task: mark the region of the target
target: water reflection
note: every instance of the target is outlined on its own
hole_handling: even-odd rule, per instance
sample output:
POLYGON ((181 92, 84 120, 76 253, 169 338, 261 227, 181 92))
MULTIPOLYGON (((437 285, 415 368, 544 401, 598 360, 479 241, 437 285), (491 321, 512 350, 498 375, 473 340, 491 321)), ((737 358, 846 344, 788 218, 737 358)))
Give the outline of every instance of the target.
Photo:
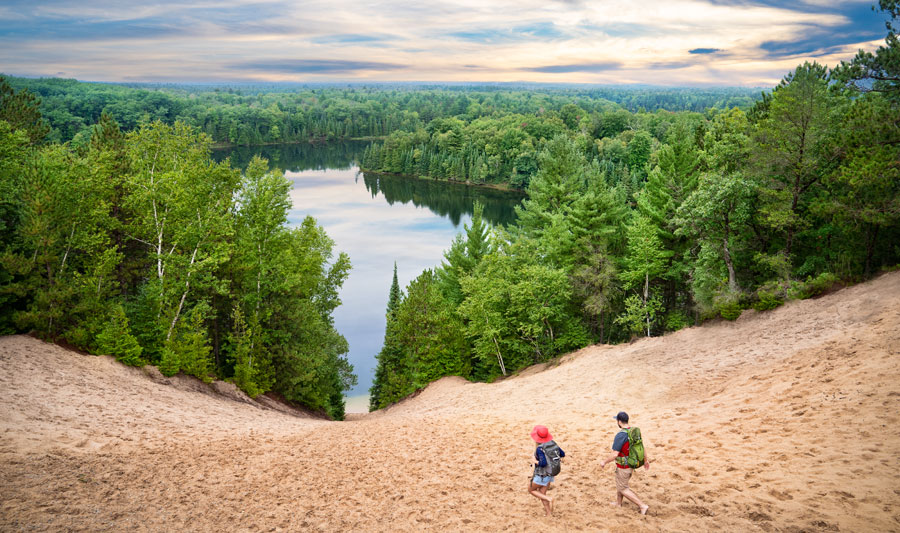
POLYGON ((233 167, 245 169, 252 158, 257 155, 266 158, 270 164, 270 168, 279 168, 286 172, 300 172, 308 170, 342 169, 346 170, 353 166, 369 143, 364 141, 340 142, 316 144, 305 143, 259 146, 245 146, 213 150, 213 158, 218 162, 230 156, 233 167))
POLYGON ((515 219, 514 206, 519 203, 520 196, 509 192, 469 186, 458 183, 376 174, 364 173, 363 177, 366 189, 374 196, 381 193, 389 205, 399 202, 426 207, 439 216, 447 217, 455 226, 459 226, 463 215, 471 215, 475 199, 484 204, 484 218, 493 225, 508 224, 515 219))
POLYGON ((514 207, 522 198, 518 194, 413 178, 360 173, 354 161, 365 147, 364 143, 345 143, 311 148, 307 145, 243 148, 215 153, 220 160, 231 155, 233 165, 244 168, 254 155, 269 158, 273 167, 282 168, 292 183, 289 223, 298 225, 307 214, 313 216, 335 242, 335 249, 349 254, 353 269, 340 294, 342 305, 334 312, 335 328, 348 339, 350 347, 348 357, 359 377, 359 383, 349 395, 366 394, 374 376, 375 358, 383 340, 385 321, 384 315, 394 262, 398 264, 399 283, 404 287, 425 269, 440 265, 444 252, 454 237, 470 219, 475 199, 485 204, 485 219, 493 224, 509 224, 515 219, 514 207))

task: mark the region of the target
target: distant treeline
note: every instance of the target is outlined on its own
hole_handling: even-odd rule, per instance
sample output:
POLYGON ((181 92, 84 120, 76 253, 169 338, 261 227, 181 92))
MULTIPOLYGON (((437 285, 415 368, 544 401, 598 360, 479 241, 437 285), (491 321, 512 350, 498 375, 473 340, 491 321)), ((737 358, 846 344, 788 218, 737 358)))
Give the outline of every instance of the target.
MULTIPOLYGON (((437 118, 416 132, 395 132, 365 153, 362 166, 373 170, 480 182, 513 183, 528 192, 511 227, 490 229, 478 207, 470 223, 445 252, 443 264, 425 271, 402 290, 395 277, 389 291, 386 332, 371 393, 371 409, 388 406, 446 374, 487 381, 596 342, 615 342, 672 331, 712 318, 735 320, 747 309, 766 311, 788 300, 812 297, 842 284, 861 280, 900 263, 900 64, 900 43, 891 24, 885 46, 832 69, 804 62, 751 108, 711 109, 703 113, 662 111, 633 113, 614 107, 588 107, 575 100, 550 113, 509 113, 502 116, 437 118)), ((883 0, 880 6, 898 20, 900 2, 883 0)))
POLYGON ((83 145, 90 136, 90 130, 104 111, 114 117, 124 131, 134 130, 142 124, 159 121, 169 124, 180 121, 210 136, 215 144, 252 145, 385 136, 395 131, 417 131, 435 119, 457 117, 464 121, 509 114, 555 114, 570 102, 588 110, 615 109, 660 109, 701 111, 711 107, 750 106, 759 96, 758 90, 737 88, 706 89, 628 88, 607 88, 543 86, 538 90, 526 90, 515 85, 483 86, 398 85, 394 84, 301 86, 283 85, 206 85, 89 83, 66 79, 37 79, 8 77, 7 82, 16 90, 26 89, 41 98, 41 112, 50 127, 48 140, 83 145))
POLYGON ((343 393, 357 382, 346 356, 348 343, 333 327, 332 311, 341 303, 337 294, 351 267, 347 255, 333 253, 334 244, 310 216, 295 228, 287 224, 291 183, 261 159, 250 160, 244 172, 211 158, 209 138, 182 123, 147 122, 125 135, 111 116, 103 112, 84 145, 46 142, 48 130, 33 94, 14 90, 0 77, 0 334, 32 331, 47 339, 60 340, 92 353, 109 354, 129 365, 155 364, 165 376, 183 372, 207 381, 216 377, 232 381, 252 397, 273 390, 288 400, 341 419, 344 413, 343 393))

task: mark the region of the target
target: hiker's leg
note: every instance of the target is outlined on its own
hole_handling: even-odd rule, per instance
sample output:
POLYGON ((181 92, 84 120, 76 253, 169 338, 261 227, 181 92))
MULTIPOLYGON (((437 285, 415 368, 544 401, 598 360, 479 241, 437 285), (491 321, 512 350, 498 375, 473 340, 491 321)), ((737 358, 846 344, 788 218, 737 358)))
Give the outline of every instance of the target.
POLYGON ((552 497, 546 496, 547 491, 549 488, 549 482, 547 486, 542 487, 541 492, 549 499, 543 502, 545 508, 545 512, 548 517, 552 514, 553 506, 553 501, 552 497))
POLYGON ((613 505, 621 507, 623 502, 623 491, 627 490, 631 474, 631 469, 622 469, 616 468, 615 477, 616 491, 617 489, 616 500, 613 505))
POLYGON ((550 499, 546 494, 546 487, 531 482, 529 493, 531 494, 543 502, 551 501, 550 499), (540 490, 543 489, 543 492, 540 490))
POLYGON ((645 505, 632 490, 629 488, 623 491, 619 496, 620 501, 623 496, 633 503, 639 507, 641 514, 646 514, 647 510, 650 506, 645 505))

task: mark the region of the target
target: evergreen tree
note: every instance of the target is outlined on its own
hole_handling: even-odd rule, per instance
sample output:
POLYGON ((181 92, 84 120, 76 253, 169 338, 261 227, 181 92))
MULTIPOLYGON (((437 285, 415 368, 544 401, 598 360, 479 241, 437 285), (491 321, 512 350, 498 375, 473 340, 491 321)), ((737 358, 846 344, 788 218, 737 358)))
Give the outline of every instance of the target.
POLYGON ((116 305, 113 310, 108 323, 97 336, 97 353, 115 356, 117 360, 131 366, 141 366, 145 363, 141 357, 142 349, 135 338, 131 335, 127 318, 121 305, 116 305))
POLYGON ((529 183, 527 199, 523 200, 521 207, 516 207, 518 230, 531 237, 539 237, 550 224, 551 217, 555 214, 566 215, 573 204, 584 189, 586 180, 585 175, 586 162, 573 143, 563 136, 558 136, 548 143, 546 149, 539 155, 539 170, 529 183))
POLYGON ((900 101, 900 38, 897 33, 900 16, 900 0, 879 0, 878 5, 880 10, 890 15, 890 20, 886 21, 886 27, 888 31, 885 41, 885 46, 879 46, 874 53, 860 50, 851 62, 843 62, 834 70, 835 78, 853 88, 860 91, 881 93, 886 97, 896 102, 900 101))
POLYGON ((811 201, 820 192, 822 179, 834 169, 838 160, 835 142, 836 126, 843 111, 843 102, 828 87, 826 68, 816 63, 805 63, 785 77, 775 90, 766 118, 759 123, 753 149, 760 204, 758 215, 760 222, 772 230, 783 245, 778 249, 767 250, 761 257, 771 265, 779 264, 783 275, 789 275, 794 265, 792 256, 797 250, 797 238, 812 222, 807 214, 811 201))
POLYGON ((386 406, 401 398, 401 396, 395 398, 397 389, 402 387, 402 375, 406 373, 405 361, 397 337, 397 313, 399 309, 402 296, 397 275, 397 266, 395 262, 393 275, 386 312, 386 322, 384 342, 382 349, 376 357, 377 361, 375 376, 370 391, 370 412, 386 406))
POLYGON ((477 200, 474 205, 471 223, 464 226, 465 237, 461 234, 457 234, 448 250, 444 252, 444 260, 436 275, 440 281, 440 285, 444 295, 452 304, 457 305, 462 301, 463 297, 459 280, 463 277, 471 274, 485 255, 490 252, 489 239, 488 241, 489 228, 483 217, 484 205, 477 200))
POLYGON ((0 121, 5 121, 10 125, 12 130, 19 130, 25 132, 31 145, 36 145, 44 141, 50 131, 50 127, 43 118, 40 109, 41 101, 38 97, 26 90, 16 91, 11 87, 4 77, 0 75, 0 121))

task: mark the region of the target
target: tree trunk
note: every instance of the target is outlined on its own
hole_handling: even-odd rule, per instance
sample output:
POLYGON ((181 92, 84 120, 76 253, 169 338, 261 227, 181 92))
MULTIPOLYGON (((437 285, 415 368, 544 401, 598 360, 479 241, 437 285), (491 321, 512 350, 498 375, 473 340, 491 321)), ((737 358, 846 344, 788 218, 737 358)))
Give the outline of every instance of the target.
POLYGON ((183 304, 189 291, 190 277, 191 272, 190 268, 194 263, 200 245, 199 242, 193 251, 186 278, 186 285, 175 314, 169 328, 166 338, 167 342, 169 340, 183 307, 183 304))
POLYGON ((877 240, 879 229, 879 225, 874 225, 874 230, 867 231, 866 246, 865 275, 867 278, 871 273, 871 264, 875 249, 875 244, 877 240))
POLYGON ((735 292, 737 291, 736 277, 733 263, 728 246, 728 234, 727 231, 723 241, 723 247, 724 259, 728 270, 729 280, 729 287, 730 291, 735 292))
POLYGON ((647 305, 649 294, 649 274, 648 271, 645 275, 645 283, 643 297, 647 323, 647 336, 650 337, 650 319, 649 310, 647 310, 647 305))

